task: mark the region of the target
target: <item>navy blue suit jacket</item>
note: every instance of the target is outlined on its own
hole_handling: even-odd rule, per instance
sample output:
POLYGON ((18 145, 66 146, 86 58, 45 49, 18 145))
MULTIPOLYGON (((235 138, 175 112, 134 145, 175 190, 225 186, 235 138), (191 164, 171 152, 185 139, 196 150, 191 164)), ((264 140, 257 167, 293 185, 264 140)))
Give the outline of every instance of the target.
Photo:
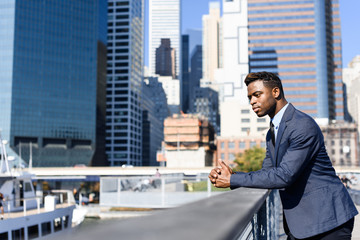
POLYGON ((266 137, 267 145, 266 156, 263 162, 263 166, 261 170, 249 173, 237 172, 231 176, 230 183, 232 189, 239 187, 266 188, 267 189, 279 189, 281 199, 284 213, 289 230, 297 238, 304 238, 316 235, 330 230, 348 221, 356 215, 357 211, 346 189, 336 174, 325 148, 322 132, 314 120, 303 112, 296 110, 290 103, 284 114, 280 124, 276 140, 275 148, 271 141, 270 131, 266 137))

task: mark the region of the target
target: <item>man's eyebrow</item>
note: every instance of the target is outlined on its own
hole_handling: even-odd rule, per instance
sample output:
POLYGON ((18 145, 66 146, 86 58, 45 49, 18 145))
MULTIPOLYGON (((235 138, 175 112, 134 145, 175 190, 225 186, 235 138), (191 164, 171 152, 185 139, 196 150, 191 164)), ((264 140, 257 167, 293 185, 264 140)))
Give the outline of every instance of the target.
POLYGON ((262 93, 262 91, 257 91, 253 92, 253 93, 248 95, 248 99, 249 98, 254 95, 260 93, 262 93))

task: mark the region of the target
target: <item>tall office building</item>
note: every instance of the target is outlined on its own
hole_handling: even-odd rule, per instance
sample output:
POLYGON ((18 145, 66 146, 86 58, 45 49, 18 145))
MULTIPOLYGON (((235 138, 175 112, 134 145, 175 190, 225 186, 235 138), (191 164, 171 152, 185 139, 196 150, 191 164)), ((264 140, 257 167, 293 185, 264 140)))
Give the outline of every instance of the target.
POLYGON ((0 126, 3 139, 9 140, 8 153, 16 158, 18 154, 27 162, 30 157, 30 144, 32 152, 33 166, 72 166, 76 164, 95 164, 105 159, 103 133, 105 120, 104 111, 106 74, 106 4, 102 1, 75 1, 69 0, 46 2, 40 1, 11 0, 0 2, 0 36, 1 40, 0 55, 0 68, 1 90, 0 98, 2 112, 0 118, 0 126), (99 159, 94 158, 96 150, 99 159))
POLYGON ((189 36, 189 54, 190 54, 197 44, 198 45, 202 45, 202 29, 186 29, 185 33, 189 36))
POLYGON ((182 42, 181 40, 182 48, 181 46, 182 52, 182 59, 181 57, 182 65, 181 63, 182 69, 181 68, 182 74, 182 78, 180 90, 181 94, 181 110, 185 113, 189 112, 190 96, 190 92, 189 83, 190 79, 189 64, 189 50, 190 42, 189 35, 182 35, 182 42))
MULTIPOLYGON (((344 120, 344 92, 341 73, 342 64, 341 57, 341 41, 339 7, 339 0, 284 1, 278 0, 269 1, 265 0, 229 1, 223 0, 223 43, 224 55, 223 68, 217 71, 215 75, 217 82, 221 87, 220 91, 221 109, 221 132, 225 134, 234 134, 235 130, 227 127, 235 125, 231 121, 239 123, 240 119, 229 118, 233 115, 235 104, 240 108, 237 112, 244 110, 248 100, 244 97, 247 93, 243 81, 248 72, 263 71, 276 72, 282 79, 287 100, 292 103, 299 109, 318 119, 322 119, 326 121, 330 119, 344 120)), ((238 131, 242 131, 238 123, 238 131)))
POLYGON ((170 115, 180 113, 180 82, 178 79, 174 79, 171 77, 163 76, 159 76, 157 77, 153 77, 153 79, 155 79, 160 83, 161 83, 163 88, 166 95, 168 107, 170 115))
POLYGON ((316 118, 344 120, 344 95, 342 79, 342 63, 341 42, 339 0, 282 1, 278 0, 271 1, 248 0, 249 58, 250 71, 270 71, 278 73, 283 83, 287 99, 299 109, 316 118))
POLYGON ((161 145, 164 138, 163 130, 164 128, 164 121, 168 116, 166 96, 161 84, 156 79, 153 78, 143 81, 142 94, 143 124, 142 127, 142 162, 143 166, 158 166, 160 162, 157 162, 157 151, 161 150, 161 145))
POLYGON ((213 127, 216 134, 220 136, 220 124, 219 105, 219 101, 218 92, 209 87, 205 88, 197 87, 194 90, 192 105, 193 104, 192 110, 193 108, 193 113, 195 113, 200 115, 206 117, 213 127))
POLYGON ((189 85, 190 93, 189 99, 190 97, 189 111, 192 112, 194 111, 194 107, 193 103, 194 101, 193 96, 194 98, 194 92, 195 88, 200 87, 200 80, 202 77, 202 72, 203 74, 202 67, 202 46, 200 45, 196 45, 191 54, 190 64, 191 68, 189 85))
POLYGON ((142 165, 141 159, 142 157, 141 145, 142 141, 142 120, 141 97, 142 76, 143 64, 143 32, 144 0, 108 0, 108 48, 107 87, 107 103, 106 150, 111 166, 117 166, 127 164, 138 166, 142 165))
POLYGON ((171 44, 170 39, 161 39, 161 43, 159 47, 157 48, 156 49, 156 69, 155 73, 161 76, 170 76, 174 79, 176 78, 175 67, 175 49, 171 48, 171 44))
POLYGON ((181 24, 180 15, 181 17, 181 4, 180 0, 149 0, 149 66, 150 74, 154 76, 156 67, 155 69, 156 58, 155 53, 160 44, 160 40, 163 38, 169 38, 172 46, 175 50, 176 60, 176 75, 179 76, 180 67, 180 58, 181 52, 180 48, 181 24))
POLYGON ((215 83, 214 74, 215 69, 221 68, 221 59, 222 55, 221 40, 221 23, 222 21, 220 15, 220 2, 209 2, 209 14, 202 17, 203 33, 202 41, 203 61, 202 59, 203 67, 203 74, 201 82, 201 86, 206 87, 210 87, 218 91, 218 87, 215 83))

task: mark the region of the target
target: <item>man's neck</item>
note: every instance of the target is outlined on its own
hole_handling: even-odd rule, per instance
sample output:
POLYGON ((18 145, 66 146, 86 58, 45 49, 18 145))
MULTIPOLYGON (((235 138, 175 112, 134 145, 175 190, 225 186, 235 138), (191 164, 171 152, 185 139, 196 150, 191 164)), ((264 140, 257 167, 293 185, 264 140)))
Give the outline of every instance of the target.
POLYGON ((274 118, 275 115, 288 103, 286 99, 283 98, 277 102, 276 105, 274 113, 271 116, 269 113, 269 116, 271 119, 274 118))

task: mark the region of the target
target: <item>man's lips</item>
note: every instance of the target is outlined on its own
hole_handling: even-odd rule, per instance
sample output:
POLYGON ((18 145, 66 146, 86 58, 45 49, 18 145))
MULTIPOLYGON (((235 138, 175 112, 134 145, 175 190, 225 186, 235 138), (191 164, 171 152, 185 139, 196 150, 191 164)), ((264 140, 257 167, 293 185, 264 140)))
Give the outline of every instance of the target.
POLYGON ((255 113, 259 111, 261 109, 258 107, 254 107, 252 108, 255 113))

